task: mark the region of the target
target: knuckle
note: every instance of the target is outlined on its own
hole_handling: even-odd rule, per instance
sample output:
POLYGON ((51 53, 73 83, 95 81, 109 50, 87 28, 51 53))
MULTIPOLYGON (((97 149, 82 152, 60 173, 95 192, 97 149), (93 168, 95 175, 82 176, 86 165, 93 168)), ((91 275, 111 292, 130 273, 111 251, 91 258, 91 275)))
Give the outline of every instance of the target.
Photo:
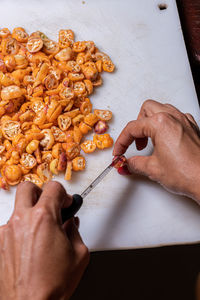
POLYGON ((45 188, 51 187, 52 189, 59 190, 65 192, 65 190, 62 184, 57 181, 49 181, 45 186, 45 188))
POLYGON ((129 121, 126 126, 125 128, 128 132, 129 130, 135 123, 135 121, 133 120, 131 121, 129 121))
POLYGON ((181 112, 177 111, 175 116, 177 119, 178 120, 183 124, 188 121, 188 119, 186 115, 181 112))
POLYGON ((20 219, 20 216, 19 215, 15 213, 12 217, 12 222, 15 223, 19 223, 20 219))
POLYGON ((193 119, 195 118, 189 113, 185 113, 185 116, 190 118, 193 119))
POLYGON ((40 220, 47 221, 47 222, 51 220, 52 218, 52 216, 50 210, 45 206, 40 206, 42 207, 38 207, 34 209, 34 216, 35 220, 39 221, 40 220))
POLYGON ((188 113, 186 113, 185 116, 187 121, 191 122, 192 123, 197 126, 198 126, 192 114, 188 113))
POLYGON ((175 107, 169 103, 165 103, 164 105, 171 108, 175 109, 175 107))
POLYGON ((15 212, 11 217, 8 223, 7 222, 7 227, 12 228, 17 228, 19 226, 21 219, 21 217, 15 212))
POLYGON ((146 108, 152 106, 152 105, 155 101, 151 99, 148 99, 144 101, 142 105, 142 108, 146 108))
POLYGON ((161 123, 161 125, 164 124, 170 120, 169 114, 165 112, 158 112, 160 113, 156 113, 153 117, 155 122, 160 125, 161 123))
POLYGON ((37 185, 32 182, 28 181, 23 181, 25 182, 22 182, 18 185, 17 190, 17 194, 21 197, 23 197, 23 191, 27 190, 30 192, 28 193, 34 194, 35 194, 35 193, 39 195, 41 191, 41 190, 37 185))
POLYGON ((189 113, 186 113, 185 115, 190 117, 194 119, 193 115, 189 113))
POLYGON ((34 209, 34 213, 35 217, 39 217, 37 218, 42 217, 43 217, 44 214, 45 216, 46 210, 44 207, 45 206, 40 206, 42 207, 37 207, 34 209))

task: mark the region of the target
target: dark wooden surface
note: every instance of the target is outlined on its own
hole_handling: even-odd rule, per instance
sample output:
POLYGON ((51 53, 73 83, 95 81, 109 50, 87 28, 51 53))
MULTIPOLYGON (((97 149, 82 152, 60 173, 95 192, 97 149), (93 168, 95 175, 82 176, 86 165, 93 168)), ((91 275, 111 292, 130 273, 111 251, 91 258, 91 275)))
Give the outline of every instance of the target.
POLYGON ((182 25, 184 31, 184 35, 186 40, 186 43, 192 59, 192 62, 199 66, 200 66, 200 1, 198 0, 177 0, 177 3, 179 8, 182 25))
POLYGON ((200 0, 177 0, 177 3, 179 11, 180 18, 186 45, 191 66, 195 85, 198 97, 200 104, 200 0))
POLYGON ((200 245, 186 246, 166 247, 150 249, 146 249, 122 251, 116 251, 92 253, 90 264, 81 282, 72 299, 73 300, 151 300, 195 300, 195 286, 197 275, 200 269, 200 261, 199 257, 200 249, 200 245))
MULTIPOLYGON (((91 253, 91 262, 77 290, 71 300, 130 300, 195 300, 195 286, 197 275, 200 270, 200 244, 196 245, 166 247, 151 249, 146 249, 122 251, 101 252, 91 253)), ((185 40, 191 65, 198 96, 200 100, 200 0, 177 0, 185 40)))

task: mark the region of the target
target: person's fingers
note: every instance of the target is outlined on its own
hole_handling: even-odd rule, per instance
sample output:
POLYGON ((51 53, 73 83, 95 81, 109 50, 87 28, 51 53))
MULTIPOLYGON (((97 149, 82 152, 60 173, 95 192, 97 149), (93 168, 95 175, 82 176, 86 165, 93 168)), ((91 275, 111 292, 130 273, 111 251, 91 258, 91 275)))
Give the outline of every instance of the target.
POLYGON ((123 165, 118 168, 117 170, 120 175, 131 175, 132 173, 129 169, 128 164, 127 163, 123 165))
POLYGON ((198 125, 193 116, 189 113, 185 113, 185 115, 192 124, 196 126, 196 128, 200 129, 199 128, 198 125))
POLYGON ((58 182, 54 181, 49 181, 44 187, 43 191, 37 204, 37 206, 44 206, 49 209, 52 213, 53 217, 58 221, 58 219, 61 223, 61 208, 65 208, 69 207, 72 203, 72 196, 68 195, 65 190, 63 186, 58 182))
MULTIPOLYGON (((147 146, 148 142, 148 138, 144 137, 146 138, 139 138, 135 139, 135 141, 136 147, 138 151, 142 150, 147 146)), ((142 113, 138 115, 137 120, 138 120, 144 117, 147 117, 145 113, 143 115, 142 113)))
POLYGON ((114 146, 113 155, 120 155, 124 154, 129 146, 135 139, 140 138, 145 138, 150 137, 152 138, 155 134, 155 127, 153 124, 155 120, 151 118, 144 118, 142 119, 141 119, 129 122, 125 128, 123 130, 119 136, 114 146))
POLYGON ((182 112, 176 107, 171 104, 167 103, 163 104, 166 109, 167 107, 169 113, 170 111, 173 112, 177 112, 182 114, 182 112))
POLYGON ((36 185, 31 182, 24 182, 19 184, 16 191, 15 204, 15 210, 17 210, 17 209, 21 210, 25 208, 30 208, 34 206, 37 202, 42 192, 42 190, 36 185))
POLYGON ((134 127, 134 126, 133 122, 136 122, 134 121, 131 122, 130 121, 122 131, 117 139, 117 141, 115 143, 113 151, 113 155, 116 156, 124 154, 129 146, 129 145, 133 143, 134 139, 134 135, 131 134, 131 130, 130 126, 134 127), (131 125, 129 124, 131 123, 131 125))
POLYGON ((131 173, 134 173, 146 176, 152 179, 152 180, 156 180, 157 177, 159 177, 158 171, 159 173, 159 168, 157 165, 156 160, 153 155, 151 156, 134 156, 132 157, 127 160, 128 168, 131 173))
POLYGON ((185 117, 186 117, 190 125, 196 133, 198 136, 199 138, 200 136, 200 129, 198 125, 193 116, 189 113, 185 113, 185 117))
POLYGON ((175 119, 179 120, 183 125, 188 123, 187 122, 186 120, 189 120, 193 125, 197 126, 197 124, 194 119, 192 115, 188 113, 185 114, 175 107, 173 105, 169 104, 165 104, 165 106, 168 110, 168 113, 172 115, 175 119))

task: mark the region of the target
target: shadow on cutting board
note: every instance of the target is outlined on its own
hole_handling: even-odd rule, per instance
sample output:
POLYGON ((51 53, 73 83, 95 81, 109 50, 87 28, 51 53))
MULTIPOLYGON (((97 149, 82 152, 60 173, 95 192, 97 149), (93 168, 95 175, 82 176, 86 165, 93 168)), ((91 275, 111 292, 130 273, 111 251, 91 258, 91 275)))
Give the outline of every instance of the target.
POLYGON ((195 286, 197 274, 200 269, 199 257, 200 253, 200 244, 197 245, 178 246, 149 249, 97 252, 91 254, 91 260, 88 268, 80 284, 71 300, 78 300, 82 299, 87 300, 167 300, 195 300, 195 286))

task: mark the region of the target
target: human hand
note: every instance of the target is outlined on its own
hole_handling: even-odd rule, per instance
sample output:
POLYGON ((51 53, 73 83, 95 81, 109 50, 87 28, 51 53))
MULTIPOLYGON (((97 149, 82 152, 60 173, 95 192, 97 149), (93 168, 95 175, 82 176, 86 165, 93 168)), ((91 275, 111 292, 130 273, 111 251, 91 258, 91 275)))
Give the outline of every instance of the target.
POLYGON ((29 182, 24 182, 18 186, 16 194, 15 205, 14 211, 8 223, 0 227, 0 300, 15 300, 32 299, 36 300, 57 299, 69 299, 78 284, 85 269, 89 261, 89 253, 82 241, 77 228, 77 222, 78 218, 74 218, 66 222, 62 225, 61 218, 61 208, 69 206, 72 202, 72 197, 66 194, 65 189, 58 182, 50 182, 44 186, 43 191, 35 185, 29 182))
POLYGON ((137 150, 141 150, 145 148, 150 137, 154 147, 152 155, 148 156, 133 156, 128 159, 128 167, 130 172, 142 174, 159 183, 171 191, 189 196, 200 203, 200 136, 199 129, 193 117, 189 114, 185 114, 181 112, 173 106, 169 104, 162 104, 152 100, 148 100, 143 103, 137 119, 128 123, 119 136, 114 146, 113 155, 120 155, 124 154, 129 146, 135 141, 137 150))

